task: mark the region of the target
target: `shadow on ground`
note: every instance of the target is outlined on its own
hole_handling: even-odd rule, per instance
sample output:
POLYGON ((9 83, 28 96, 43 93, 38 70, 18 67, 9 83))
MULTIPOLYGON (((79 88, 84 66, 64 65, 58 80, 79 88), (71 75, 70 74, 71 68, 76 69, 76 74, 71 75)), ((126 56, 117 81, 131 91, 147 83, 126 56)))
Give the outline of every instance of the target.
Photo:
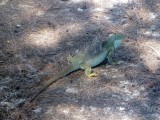
MULTIPOLYGON (((151 26, 159 22, 154 23, 156 20, 141 19, 141 15, 137 14, 136 10, 139 10, 139 6, 135 3, 118 5, 101 13, 102 12, 92 12, 92 9, 96 8, 96 5, 86 2, 75 3, 67 1, 42 2, 32 5, 32 9, 36 9, 30 13, 24 13, 25 9, 21 9, 24 3, 18 4, 18 1, 7 2, 1 9, 0 20, 0 36, 1 41, 0 48, 0 66, 2 69, 0 72, 1 78, 1 82, 0 86, 1 90, 0 96, 1 94, 0 117, 3 119, 37 119, 41 120, 48 119, 78 119, 93 119, 106 119, 107 115, 108 120, 112 118, 117 119, 124 119, 124 118, 140 120, 152 119, 156 120, 160 116, 159 103, 159 68, 153 73, 150 72, 149 68, 140 56, 141 52, 136 45, 141 42, 139 39, 146 39, 146 41, 154 40, 159 42, 159 37, 144 33, 149 30, 151 26), (37 104, 26 108, 22 107, 17 110, 17 106, 11 110, 7 111, 8 105, 2 105, 2 102, 15 103, 16 100, 26 99, 36 92, 37 83, 44 82, 34 77, 34 74, 48 70, 53 72, 61 70, 68 63, 65 59, 68 54, 75 54, 80 51, 86 50, 90 45, 99 41, 104 41, 108 35, 108 33, 121 32, 126 35, 126 39, 121 47, 116 52, 113 59, 123 61, 122 64, 115 66, 105 65, 105 62, 93 70, 99 73, 100 77, 89 80, 85 77, 82 71, 78 71, 58 81, 50 88, 38 97, 35 103, 37 104), (68 89, 72 91, 67 92, 68 89), (106 21, 106 16, 108 17, 106 21)), ((153 5, 154 7, 146 10, 154 12, 155 5, 153 5)), ((146 0, 143 4, 150 6, 146 0)), ((158 27, 153 30, 157 31, 158 27)), ((27 3, 29 8, 30 3, 27 3)))

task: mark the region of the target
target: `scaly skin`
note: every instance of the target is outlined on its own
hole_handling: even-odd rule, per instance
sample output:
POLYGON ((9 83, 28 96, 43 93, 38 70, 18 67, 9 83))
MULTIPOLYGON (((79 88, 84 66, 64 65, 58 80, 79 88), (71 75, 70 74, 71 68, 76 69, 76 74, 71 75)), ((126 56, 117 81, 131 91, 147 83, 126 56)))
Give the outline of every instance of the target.
POLYGON ((109 63, 112 64, 113 64, 112 57, 114 50, 119 47, 122 41, 125 36, 122 34, 114 34, 110 36, 107 41, 103 42, 101 45, 97 45, 96 47, 89 50, 85 53, 81 55, 77 56, 69 56, 68 58, 68 62, 69 60, 70 64, 67 68, 63 70, 59 73, 55 75, 51 75, 50 78, 34 96, 30 100, 30 102, 34 100, 37 96, 45 90, 48 88, 46 87, 48 87, 59 79, 63 77, 76 70, 80 69, 85 70, 85 75, 89 77, 97 76, 97 74, 93 73, 92 74, 91 67, 94 67, 100 64, 101 63, 107 58, 109 63))

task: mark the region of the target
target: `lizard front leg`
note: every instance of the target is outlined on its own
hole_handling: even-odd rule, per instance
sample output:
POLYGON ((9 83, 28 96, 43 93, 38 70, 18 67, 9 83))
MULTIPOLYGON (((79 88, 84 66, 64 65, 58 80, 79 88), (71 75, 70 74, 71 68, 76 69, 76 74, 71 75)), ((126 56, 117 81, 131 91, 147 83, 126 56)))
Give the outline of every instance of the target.
POLYGON ((120 63, 118 61, 114 61, 113 59, 113 55, 114 51, 113 50, 109 51, 109 52, 107 56, 107 59, 110 65, 118 65, 120 63))
POLYGON ((99 76, 95 73, 92 73, 91 66, 87 64, 83 63, 85 64, 81 64, 80 67, 80 68, 85 70, 85 75, 88 77, 94 77, 99 76))
POLYGON ((109 64, 113 65, 114 63, 112 58, 113 54, 113 50, 111 50, 108 52, 107 59, 109 63, 109 64))

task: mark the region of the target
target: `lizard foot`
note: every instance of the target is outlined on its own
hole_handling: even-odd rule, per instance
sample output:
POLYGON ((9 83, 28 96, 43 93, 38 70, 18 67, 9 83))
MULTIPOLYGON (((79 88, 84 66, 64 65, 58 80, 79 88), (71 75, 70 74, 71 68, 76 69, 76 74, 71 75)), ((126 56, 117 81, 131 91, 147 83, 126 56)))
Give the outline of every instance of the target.
POLYGON ((97 77, 99 75, 95 73, 92 73, 86 76, 90 77, 88 78, 93 77, 97 77))
POLYGON ((117 62, 112 62, 111 65, 113 65, 113 66, 117 65, 117 62))

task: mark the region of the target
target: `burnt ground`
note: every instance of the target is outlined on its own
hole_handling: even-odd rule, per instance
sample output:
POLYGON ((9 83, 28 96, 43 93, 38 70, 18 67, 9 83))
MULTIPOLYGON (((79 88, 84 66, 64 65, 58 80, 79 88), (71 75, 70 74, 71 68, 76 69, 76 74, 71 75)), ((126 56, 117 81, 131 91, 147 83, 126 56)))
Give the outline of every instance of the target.
POLYGON ((107 1, 103 0, 42 0, 1 0, 0 5, 0 93, 0 119, 3 120, 160 120, 160 4, 159 0, 118 0, 107 1), (84 71, 79 70, 59 80, 38 96, 36 100, 32 103, 23 105, 22 103, 32 97, 36 93, 39 86, 47 80, 41 76, 52 73, 56 75, 61 70, 68 64, 66 58, 69 54, 73 55, 85 51, 97 42, 104 41, 109 34, 120 32, 127 35, 121 47, 116 50, 113 58, 120 63, 114 66, 110 65, 106 61, 92 70, 100 76, 89 79, 84 75, 84 71))

